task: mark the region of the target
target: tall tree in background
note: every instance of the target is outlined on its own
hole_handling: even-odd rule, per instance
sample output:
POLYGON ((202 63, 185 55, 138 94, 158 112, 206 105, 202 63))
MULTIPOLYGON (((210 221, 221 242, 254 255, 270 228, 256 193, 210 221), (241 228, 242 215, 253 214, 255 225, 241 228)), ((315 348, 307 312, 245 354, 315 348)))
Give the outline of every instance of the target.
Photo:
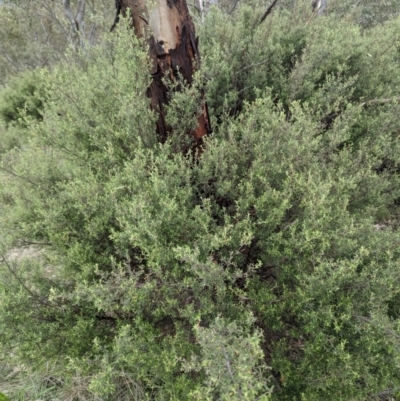
MULTIPOLYGON (((169 91, 163 81, 163 77, 169 77, 174 83, 182 77, 189 86, 193 81, 193 75, 200 61, 194 25, 189 13, 186 0, 157 0, 151 4, 145 0, 117 0, 117 19, 120 12, 131 17, 134 31, 136 35, 149 41, 152 64, 151 74, 153 78, 147 94, 151 100, 151 107, 159 113, 157 125, 157 131, 161 142, 166 139, 171 130, 166 121, 166 112, 165 107, 169 100, 169 91)), ((202 111, 198 118, 198 125, 191 133, 196 141, 199 141, 202 137, 210 132, 210 124, 206 104, 202 98, 202 111)))
POLYGON ((70 0, 63 0, 63 4, 65 15, 69 21, 71 25, 71 32, 75 41, 80 42, 80 36, 84 34, 84 19, 86 0, 79 0, 77 6, 77 11, 74 17, 71 7, 70 0))

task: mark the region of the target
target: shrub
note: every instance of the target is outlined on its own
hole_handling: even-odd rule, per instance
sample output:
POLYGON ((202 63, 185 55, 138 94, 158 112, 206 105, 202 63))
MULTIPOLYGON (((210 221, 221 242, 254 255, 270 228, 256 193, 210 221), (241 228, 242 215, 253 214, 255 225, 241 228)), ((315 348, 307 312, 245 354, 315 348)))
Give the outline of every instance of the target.
MULTIPOLYGON (((145 95, 149 80, 146 50, 124 30, 100 46, 43 75, 46 101, 42 121, 28 122, 28 146, 7 152, 2 158, 0 223, 2 244, 0 303, 2 353, 27 366, 52 361, 63 367, 65 378, 86 377, 85 387, 94 399, 118 400, 121 377, 128 377, 139 390, 127 399, 182 400, 196 399, 322 400, 363 400, 393 393, 400 386, 399 353, 399 292, 398 210, 399 188, 398 102, 393 99, 399 86, 398 52, 395 39, 383 51, 373 38, 397 38, 399 19, 361 35, 359 28, 329 18, 308 21, 310 14, 277 14, 263 26, 253 28, 261 9, 243 6, 231 20, 214 10, 209 18, 215 28, 203 48, 205 72, 218 59, 221 76, 213 70, 206 85, 214 115, 214 134, 206 140, 201 157, 194 162, 192 156, 178 151, 174 137, 159 145, 155 131, 155 119, 145 95), (247 68, 241 51, 246 48, 258 64, 266 56, 278 59, 261 68, 247 68), (230 54, 230 35, 245 40, 230 54), (258 36, 268 26, 266 47, 261 48, 258 36), (23 248, 31 250, 27 256, 18 254, 23 248), (386 72, 372 69, 385 64, 386 72)), ((169 121, 191 123, 193 108, 191 89, 172 98, 169 121)))

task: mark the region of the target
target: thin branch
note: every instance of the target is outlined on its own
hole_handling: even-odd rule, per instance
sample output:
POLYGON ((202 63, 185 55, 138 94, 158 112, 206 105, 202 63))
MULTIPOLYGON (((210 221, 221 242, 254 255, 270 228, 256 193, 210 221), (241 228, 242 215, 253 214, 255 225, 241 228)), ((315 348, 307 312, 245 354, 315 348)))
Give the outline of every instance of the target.
POLYGON ((38 295, 33 293, 25 284, 21 279, 15 272, 14 270, 7 261, 7 260, 3 254, 2 253, 1 258, 3 262, 9 271, 20 284, 29 295, 34 299, 35 299, 41 304, 48 307, 52 305, 40 299, 38 295))
POLYGON ((251 85, 247 86, 238 92, 237 93, 238 95, 245 91, 246 90, 250 88, 254 87, 254 85, 251 85))
POLYGON ((50 243, 34 242, 26 241, 22 241, 21 245, 26 247, 27 246, 35 245, 46 246, 51 246, 54 244, 50 243))
MULTIPOLYGON (((378 99, 378 98, 367 101, 359 104, 360 107, 366 107, 376 105, 384 105, 384 104, 396 102, 396 103, 400 104, 400 97, 395 97, 393 98, 386 98, 378 99)), ((334 121, 337 117, 341 115, 341 110, 338 111, 325 116, 321 119, 321 122, 326 126, 331 126, 334 121)))
MULTIPOLYGON (((368 323, 372 325, 374 325, 374 322, 370 319, 366 317, 357 315, 353 316, 358 319, 368 323)), ((395 332, 394 331, 390 329, 385 327, 384 330, 387 333, 393 336, 394 338, 399 339, 400 339, 400 335, 395 332)))
POLYGON ((116 14, 112 27, 110 28, 110 32, 112 32, 114 30, 120 19, 120 16, 122 8, 122 4, 121 0, 116 0, 115 3, 116 10, 116 14))
POLYGON ((268 61, 270 59, 268 58, 264 60, 261 60, 263 61, 257 63, 253 63, 244 67, 237 72, 237 74, 238 74, 243 71, 249 68, 251 68, 262 64, 268 61))
POLYGON ((191 3, 188 2, 187 5, 192 7, 199 13, 201 13, 200 9, 195 5, 191 3))
POLYGON ((16 65, 12 58, 7 54, 8 53, 4 51, 2 52, 8 61, 15 70, 17 72, 19 72, 19 70, 16 65))
POLYGON ((371 105, 376 105, 389 103, 394 102, 400 103, 400 97, 396 97, 392 98, 374 99, 361 103, 360 106, 363 107, 371 105))
POLYGON ((223 345, 223 352, 225 357, 226 363, 228 370, 230 376, 233 384, 235 384, 235 382, 231 368, 230 362, 225 348, 223 345))
POLYGON ((274 7, 277 3, 278 0, 274 0, 272 3, 267 9, 261 18, 260 23, 261 24, 272 11, 274 7))
POLYGON ((233 6, 229 12, 229 14, 232 14, 235 9, 237 6, 239 2, 239 0, 235 0, 235 2, 233 6))
POLYGON ((400 387, 396 387, 396 388, 384 390, 369 397, 369 399, 374 400, 377 398, 378 398, 383 396, 392 395, 400 390, 400 387))
POLYGON ((48 5, 45 1, 43 4, 44 7, 47 11, 51 19, 56 22, 56 23, 63 32, 66 37, 70 36, 69 35, 64 26, 60 21, 56 14, 54 12, 53 8, 49 6, 48 5))
POLYGON ((91 31, 89 37, 89 42, 90 46, 93 46, 95 38, 95 34, 97 27, 97 26, 98 25, 94 24, 91 29, 91 31))
POLYGON ((13 176, 17 178, 27 182, 34 186, 39 186, 39 184, 32 181, 24 177, 20 176, 12 171, 5 168, 1 166, 0 169, 13 176))

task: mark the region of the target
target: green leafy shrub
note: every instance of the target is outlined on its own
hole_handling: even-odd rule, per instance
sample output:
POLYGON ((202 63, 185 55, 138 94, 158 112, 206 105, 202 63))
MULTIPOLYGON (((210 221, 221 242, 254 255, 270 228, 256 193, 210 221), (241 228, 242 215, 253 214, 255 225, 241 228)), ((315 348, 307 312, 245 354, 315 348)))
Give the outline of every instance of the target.
MULTIPOLYGON (((330 19, 310 19, 310 13, 278 13, 260 27, 254 23, 263 10, 244 6, 229 18, 214 10, 209 17, 215 29, 204 29, 204 71, 211 71, 206 87, 215 123, 213 136, 206 139, 201 157, 194 164, 192 156, 178 151, 176 137, 161 145, 157 142, 154 117, 145 94, 150 80, 146 50, 130 34, 120 30, 103 44, 43 75, 46 101, 42 121, 29 121, 27 146, 9 151, 2 157, 0 225, 1 251, 0 286, 1 350, 8 362, 30 366, 51 361, 62 367, 62 389, 72 389, 77 377, 84 377, 84 392, 75 397, 108 400, 126 399, 177 400, 205 399, 270 400, 364 400, 395 393, 400 385, 399 320, 400 281, 398 215, 399 184, 398 103, 394 98, 399 87, 398 19, 363 34, 357 27, 330 19), (257 65, 247 68, 249 54, 257 65), (261 63, 266 56, 273 60, 277 62, 261 63)), ((189 89, 172 98, 169 119, 176 125, 179 119, 189 126, 193 119, 193 92, 189 89)))
POLYGON ((0 93, 0 118, 8 125, 12 123, 25 127, 26 127, 26 123, 22 117, 25 116, 40 120, 42 119, 43 99, 43 91, 40 74, 38 71, 31 72, 22 74, 13 78, 10 82, 0 93))
MULTIPOLYGON (((243 108, 244 103, 253 101, 268 88, 275 103, 281 105, 289 116, 292 101, 300 101, 304 106, 308 105, 321 119, 343 111, 349 102, 355 105, 377 98, 388 98, 396 96, 399 83, 398 67, 399 19, 388 22, 384 27, 380 26, 362 33, 360 26, 334 17, 316 18, 311 12, 308 2, 299 2, 303 5, 291 13, 285 10, 260 24, 259 20, 263 11, 254 4, 245 5, 238 10, 234 18, 213 7, 200 31, 203 59, 202 63, 204 74, 207 78, 207 94, 210 108, 218 119, 224 112, 235 114, 243 108)), ((374 118, 375 110, 364 110, 364 119, 374 118)))
POLYGON ((3 152, 14 147, 18 147, 25 143, 27 135, 26 130, 29 119, 38 120, 42 119, 44 88, 40 72, 36 70, 32 72, 26 72, 13 77, 5 87, 0 90, 0 152, 3 152))
POLYGON ((193 399, 204 400, 212 400, 216 398, 224 400, 260 400, 269 401, 272 388, 268 387, 262 350, 260 344, 262 337, 260 331, 252 334, 246 332, 254 325, 254 319, 249 317, 247 324, 243 322, 241 327, 237 326, 236 322, 228 323, 217 317, 214 323, 206 328, 199 326, 195 327, 196 336, 201 348, 201 360, 194 358, 191 368, 205 371, 206 377, 205 386, 193 393, 193 399))

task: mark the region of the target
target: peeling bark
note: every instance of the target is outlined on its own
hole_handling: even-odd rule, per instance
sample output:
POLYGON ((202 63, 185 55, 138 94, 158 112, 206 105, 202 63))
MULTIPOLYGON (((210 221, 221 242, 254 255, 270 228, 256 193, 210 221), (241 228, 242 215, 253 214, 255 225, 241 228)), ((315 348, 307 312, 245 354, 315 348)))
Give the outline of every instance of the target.
MULTIPOLYGON (((157 130, 160 141, 165 141, 171 131, 165 120, 165 106, 169 100, 168 90, 162 81, 165 76, 174 81, 180 76, 190 85, 193 80, 193 75, 200 61, 195 34, 195 28, 185 0, 135 0, 119 0, 120 10, 123 15, 130 15, 134 31, 137 36, 148 40, 152 65, 151 72, 153 79, 148 91, 152 109, 158 112, 159 116, 157 124, 157 130)), ((198 126, 191 134, 195 140, 199 143, 202 137, 210 133, 210 124, 206 105, 203 100, 202 112, 198 119, 198 126)))

